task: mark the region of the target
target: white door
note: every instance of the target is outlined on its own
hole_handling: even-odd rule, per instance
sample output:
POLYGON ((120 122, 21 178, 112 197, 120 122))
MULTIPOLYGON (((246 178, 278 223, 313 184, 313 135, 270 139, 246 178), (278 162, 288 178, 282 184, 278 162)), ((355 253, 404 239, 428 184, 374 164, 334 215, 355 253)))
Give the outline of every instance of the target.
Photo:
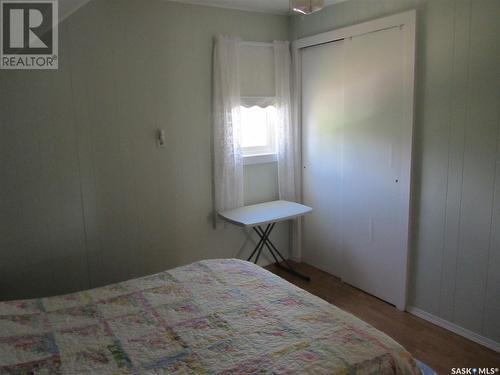
POLYGON ((304 220, 304 260, 341 277, 344 281, 404 309, 407 246, 410 175, 410 157, 412 126, 408 96, 406 40, 402 28, 397 27, 345 39, 341 41, 302 49, 302 88, 303 164, 304 202, 316 210, 304 220))
POLYGON ((313 213, 307 216, 303 223, 304 248, 303 257, 306 262, 334 275, 340 276, 341 266, 339 260, 341 256, 341 149, 344 104, 343 91, 343 77, 344 42, 340 41, 304 49, 302 53, 302 119, 303 129, 302 133, 303 161, 303 188, 304 204, 314 208, 313 213))

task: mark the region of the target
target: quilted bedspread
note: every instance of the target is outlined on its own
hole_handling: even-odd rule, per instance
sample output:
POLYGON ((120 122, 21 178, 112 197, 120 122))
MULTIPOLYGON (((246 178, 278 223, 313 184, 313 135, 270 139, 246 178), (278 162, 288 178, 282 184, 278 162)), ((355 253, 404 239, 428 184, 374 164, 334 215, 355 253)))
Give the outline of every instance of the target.
POLYGON ((237 260, 206 260, 153 275, 91 290, 62 296, 0 303, 0 374, 169 374, 173 373, 224 374, 419 374, 413 358, 395 341, 362 321, 251 263, 237 260))

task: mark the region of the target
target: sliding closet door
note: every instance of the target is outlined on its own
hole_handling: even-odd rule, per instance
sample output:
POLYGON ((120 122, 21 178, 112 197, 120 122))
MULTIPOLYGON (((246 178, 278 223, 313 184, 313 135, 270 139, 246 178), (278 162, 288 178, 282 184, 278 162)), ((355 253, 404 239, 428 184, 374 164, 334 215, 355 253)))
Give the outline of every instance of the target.
POLYGON ((322 45, 307 48, 302 51, 302 95, 303 175, 303 195, 305 204, 314 208, 313 213, 305 218, 303 227, 304 259, 308 263, 335 275, 340 275, 341 265, 339 261, 341 254, 341 148, 343 117, 343 40, 322 45))
POLYGON ((411 127, 406 89, 405 32, 398 27, 346 39, 345 44, 345 67, 344 106, 345 112, 343 138, 342 198, 343 226, 343 280, 393 304, 397 304, 406 283, 403 277, 407 232, 406 224, 408 200, 406 192, 409 187, 409 154, 406 148, 410 147, 411 127))
POLYGON ((304 219, 303 257, 306 262, 340 277, 346 282, 395 305, 402 310, 405 306, 411 155, 412 123, 412 73, 413 41, 403 25, 346 38, 342 41, 301 48, 303 163, 303 197, 305 203, 315 210, 304 219))

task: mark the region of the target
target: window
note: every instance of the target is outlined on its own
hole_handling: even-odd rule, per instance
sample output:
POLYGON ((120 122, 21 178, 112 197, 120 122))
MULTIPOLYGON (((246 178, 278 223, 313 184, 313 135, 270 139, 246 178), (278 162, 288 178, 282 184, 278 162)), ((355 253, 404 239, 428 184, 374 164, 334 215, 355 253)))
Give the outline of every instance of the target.
POLYGON ((248 102, 242 101, 247 105, 241 106, 241 117, 242 121, 241 138, 242 153, 245 160, 245 164, 249 164, 275 161, 277 149, 276 140, 276 107, 269 103, 257 105, 249 105, 248 102))
POLYGON ((241 136, 243 163, 248 164, 267 163, 277 160, 277 135, 276 119, 277 117, 275 79, 275 63, 274 48, 272 44, 263 46, 259 44, 240 44, 240 86, 242 123, 241 136))

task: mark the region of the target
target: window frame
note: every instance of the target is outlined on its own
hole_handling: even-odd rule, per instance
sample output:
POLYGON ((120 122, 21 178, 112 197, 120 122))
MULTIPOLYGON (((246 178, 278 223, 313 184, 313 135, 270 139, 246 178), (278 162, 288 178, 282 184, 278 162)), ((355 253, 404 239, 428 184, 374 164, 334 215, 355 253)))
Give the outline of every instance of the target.
POLYGON ((264 154, 252 155, 243 156, 243 165, 250 165, 261 164, 272 163, 277 162, 277 153, 272 153, 268 154, 264 154))

